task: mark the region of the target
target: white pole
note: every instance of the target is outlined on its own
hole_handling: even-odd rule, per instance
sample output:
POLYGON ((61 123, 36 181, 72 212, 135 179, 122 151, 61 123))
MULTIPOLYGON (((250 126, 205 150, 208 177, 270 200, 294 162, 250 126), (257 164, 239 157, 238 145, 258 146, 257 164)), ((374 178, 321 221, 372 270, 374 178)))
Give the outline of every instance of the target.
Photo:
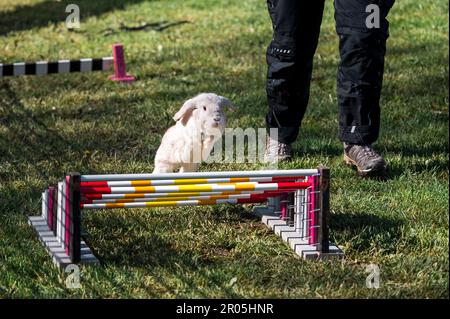
POLYGON ((295 209, 295 232, 299 233, 300 235, 301 231, 301 210, 302 190, 297 190, 295 193, 295 199, 294 203, 295 209))
POLYGON ((42 194, 42 200, 41 198, 42 206, 42 212, 41 216, 47 221, 48 205, 48 190, 46 189, 42 194))
POLYGON ((307 240, 309 235, 308 219, 308 215, 310 200, 308 193, 308 189, 304 191, 303 204, 302 217, 303 231, 302 229, 303 237, 306 241, 307 240))

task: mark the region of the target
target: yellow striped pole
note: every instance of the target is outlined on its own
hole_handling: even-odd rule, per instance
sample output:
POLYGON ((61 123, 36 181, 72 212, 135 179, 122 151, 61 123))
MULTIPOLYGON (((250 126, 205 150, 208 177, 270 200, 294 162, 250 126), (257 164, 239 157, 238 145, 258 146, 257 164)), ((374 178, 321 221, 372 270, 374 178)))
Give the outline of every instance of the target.
POLYGON ((81 204, 81 208, 86 209, 99 209, 122 208, 137 208, 154 207, 177 206, 195 206, 210 205, 221 204, 254 203, 263 202, 267 198, 262 198, 258 199, 227 199, 205 200, 195 200, 173 201, 151 202, 142 202, 120 203, 109 203, 87 204, 81 204))
MULTIPOLYGON (((118 203, 141 202, 159 202, 170 201, 193 200, 206 200, 229 199, 243 199, 258 198, 262 196, 268 197, 269 196, 278 196, 275 194, 264 194, 262 191, 258 194, 242 193, 243 194, 217 195, 210 195, 188 196, 165 197, 147 198, 127 198, 105 199, 94 199, 90 200, 88 199, 82 200, 82 204, 89 204, 112 203, 118 203)), ((277 194, 280 195, 281 193, 277 194)))

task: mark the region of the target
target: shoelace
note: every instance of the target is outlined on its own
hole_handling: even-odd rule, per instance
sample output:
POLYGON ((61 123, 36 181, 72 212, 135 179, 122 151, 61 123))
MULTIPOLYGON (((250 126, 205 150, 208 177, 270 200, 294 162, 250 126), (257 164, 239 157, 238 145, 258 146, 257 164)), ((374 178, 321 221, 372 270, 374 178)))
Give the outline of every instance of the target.
POLYGON ((361 146, 360 150, 355 150, 356 152, 356 161, 360 163, 362 162, 366 162, 368 160, 376 159, 376 160, 380 158, 380 157, 370 146, 366 145, 365 146, 361 146))
POLYGON ((282 143, 278 143, 278 148, 279 154, 284 154, 289 153, 289 146, 286 144, 282 143))
POLYGON ((366 145, 366 146, 363 147, 363 151, 365 155, 371 158, 376 158, 380 156, 370 147, 366 145))

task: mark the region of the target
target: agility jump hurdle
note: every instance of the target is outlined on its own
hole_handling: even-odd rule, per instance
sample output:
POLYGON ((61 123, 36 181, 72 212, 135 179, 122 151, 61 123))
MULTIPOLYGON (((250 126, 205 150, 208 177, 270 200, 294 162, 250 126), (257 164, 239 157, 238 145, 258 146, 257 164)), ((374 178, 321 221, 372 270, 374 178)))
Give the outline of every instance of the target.
POLYGON ((113 56, 100 58, 87 58, 76 60, 60 60, 52 62, 45 61, 31 62, 23 62, 8 64, 4 64, 0 63, 0 78, 11 76, 34 75, 43 75, 59 73, 90 72, 95 71, 105 71, 110 69, 111 65, 114 65, 115 74, 109 77, 111 80, 123 82, 130 82, 135 80, 134 77, 126 74, 126 66, 123 46, 120 44, 113 44, 113 56))
POLYGON ((31 216, 28 221, 37 231, 41 240, 45 245, 55 263, 61 267, 71 263, 98 263, 97 259, 81 238, 81 210, 152 207, 177 206, 193 206, 229 204, 267 203, 254 208, 254 213, 261 217, 263 222, 291 246, 298 255, 307 259, 342 256, 342 251, 329 243, 328 217, 329 213, 329 169, 320 166, 318 169, 253 171, 177 173, 149 174, 81 175, 73 172, 56 185, 48 187, 42 195, 42 216, 31 216))

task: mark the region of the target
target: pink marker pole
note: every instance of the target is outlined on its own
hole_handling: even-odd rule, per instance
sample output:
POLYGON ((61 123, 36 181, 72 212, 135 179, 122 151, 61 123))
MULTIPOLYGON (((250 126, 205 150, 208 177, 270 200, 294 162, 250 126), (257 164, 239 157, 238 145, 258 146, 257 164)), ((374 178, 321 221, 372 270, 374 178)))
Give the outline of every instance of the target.
POLYGON ((309 220, 309 244, 312 245, 317 243, 316 222, 316 214, 315 210, 317 205, 316 204, 316 186, 317 178, 314 176, 309 176, 307 181, 311 183, 311 187, 309 190, 310 206, 310 210, 308 218, 309 220))
POLYGON ((53 220, 54 202, 54 196, 55 188, 51 186, 48 189, 48 206, 47 219, 47 223, 49 227, 50 230, 53 230, 53 220))
POLYGON ((285 193, 281 196, 280 200, 281 218, 282 220, 286 220, 287 216, 287 193, 285 193))
POLYGON ((125 82, 131 82, 135 81, 135 77, 126 74, 126 65, 124 56, 124 52, 123 45, 119 44, 113 44, 113 52, 114 66, 115 74, 108 78, 114 81, 125 82))
POLYGON ((70 194, 70 176, 66 176, 65 179, 66 186, 65 203, 65 221, 64 230, 65 234, 64 239, 64 248, 67 255, 69 255, 70 229, 70 222, 71 224, 69 210, 70 212, 70 204, 71 206, 69 194, 70 194))

